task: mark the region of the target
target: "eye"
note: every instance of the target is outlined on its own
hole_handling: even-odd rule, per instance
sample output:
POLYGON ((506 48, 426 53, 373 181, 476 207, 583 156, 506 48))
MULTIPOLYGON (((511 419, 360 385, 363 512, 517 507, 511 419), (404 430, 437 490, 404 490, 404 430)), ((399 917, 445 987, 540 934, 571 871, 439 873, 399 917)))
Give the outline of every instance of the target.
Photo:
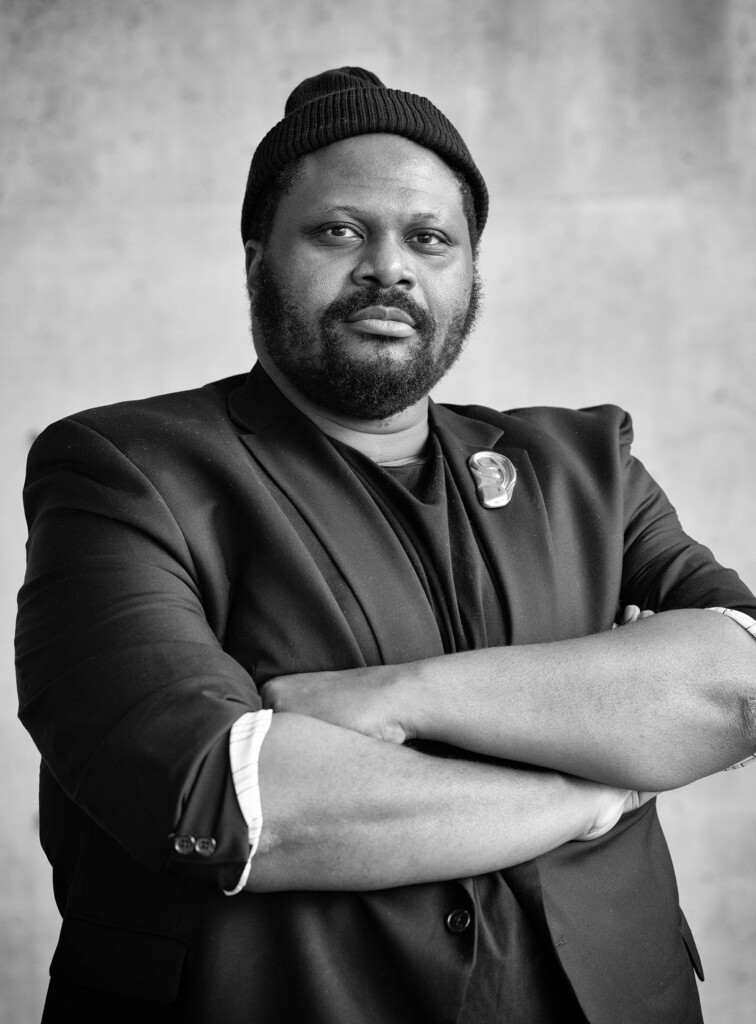
POLYGON ((436 248, 447 244, 447 240, 442 234, 437 231, 428 229, 424 229, 415 232, 411 237, 410 241, 425 249, 436 248))
POLYGON ((362 237, 357 229, 347 224, 339 223, 326 225, 319 228, 313 233, 317 239, 327 244, 336 244, 350 242, 354 240, 358 240, 362 237))

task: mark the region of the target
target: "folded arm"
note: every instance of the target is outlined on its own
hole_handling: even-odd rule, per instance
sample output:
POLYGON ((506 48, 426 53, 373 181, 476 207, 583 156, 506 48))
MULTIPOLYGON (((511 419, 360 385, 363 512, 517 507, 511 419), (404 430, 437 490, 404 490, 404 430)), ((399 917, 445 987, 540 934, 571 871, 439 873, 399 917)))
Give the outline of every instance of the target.
POLYGON ((305 716, 285 713, 275 714, 260 754, 259 769, 264 827, 246 888, 259 891, 282 889, 373 889, 469 876, 517 864, 574 839, 594 837, 608 830, 624 811, 632 809, 651 797, 558 774, 434 757, 305 716))
MULTIPOLYGON (((398 666, 275 680, 267 691, 276 713, 259 762, 265 827, 248 885, 258 888, 327 887, 361 888, 451 877, 511 864, 608 825, 637 798, 628 790, 665 788, 735 761, 754 749, 744 725, 743 659, 753 655, 752 640, 732 624, 709 612, 667 614, 600 637, 520 648, 501 648, 398 666), (541 772, 433 758, 371 737, 398 740, 415 735, 615 783, 619 790, 541 772), (675 615, 696 615, 670 648, 675 615), (655 623, 667 654, 658 665, 643 661, 659 655, 655 623), (696 645, 709 643, 719 637, 704 659, 696 645), (717 653, 726 634, 727 656, 717 653)), ((223 568, 204 517, 218 515, 199 478, 196 496, 184 492, 194 474, 181 474, 180 501, 169 507, 148 473, 87 424, 68 423, 34 446, 26 495, 31 531, 27 581, 19 598, 18 667, 22 717, 64 793, 130 853, 153 870, 180 870, 224 887, 237 883, 249 847, 229 781, 228 733, 239 716, 260 706, 252 678, 219 644, 225 583, 207 581, 223 568), (175 853, 172 832, 218 837, 213 857, 175 853)), ((188 461, 190 466, 216 466, 216 451, 188 461)), ((162 473, 162 459, 153 456, 149 470, 162 473)))
MULTIPOLYGON (((223 649, 207 618, 208 566, 218 563, 217 552, 205 553, 196 538, 193 546, 145 472, 98 432, 77 422, 58 426, 34 447, 26 496, 31 527, 28 576, 19 598, 17 658, 21 716, 64 794, 135 858, 154 871, 177 871, 227 890, 237 884, 249 851, 248 835, 230 781, 228 740, 233 723, 261 705, 251 675, 223 649), (217 842, 214 853, 183 852, 179 840, 202 836, 217 842)), ((638 795, 545 772, 442 760, 299 715, 275 714, 258 763, 265 826, 249 877, 249 889, 372 888, 465 875, 518 862, 572 839, 610 827, 621 813, 639 801, 638 795)), ((194 516, 202 505, 185 499, 180 506, 194 516)))
POLYGON ((664 612, 622 628, 587 637, 542 644, 495 648, 444 656, 404 665, 278 678, 267 685, 263 699, 275 709, 311 715, 394 742, 417 738, 440 741, 471 751, 531 763, 629 789, 657 791, 674 788, 727 767, 756 750, 756 643, 738 624, 704 609, 664 612))

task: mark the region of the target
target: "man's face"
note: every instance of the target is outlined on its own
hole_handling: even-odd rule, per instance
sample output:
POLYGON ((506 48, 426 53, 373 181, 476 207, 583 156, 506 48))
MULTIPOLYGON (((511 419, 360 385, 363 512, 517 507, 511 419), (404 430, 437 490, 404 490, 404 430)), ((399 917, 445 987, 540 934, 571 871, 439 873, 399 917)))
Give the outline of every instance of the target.
POLYGON ((281 198, 267 244, 247 246, 252 255, 248 278, 252 303, 255 344, 263 364, 269 359, 296 389, 324 408, 362 419, 383 420, 419 402, 440 379, 459 355, 476 315, 478 290, 471 244, 458 181, 445 163, 432 152, 396 135, 376 134, 344 140, 306 156, 292 189, 281 198))

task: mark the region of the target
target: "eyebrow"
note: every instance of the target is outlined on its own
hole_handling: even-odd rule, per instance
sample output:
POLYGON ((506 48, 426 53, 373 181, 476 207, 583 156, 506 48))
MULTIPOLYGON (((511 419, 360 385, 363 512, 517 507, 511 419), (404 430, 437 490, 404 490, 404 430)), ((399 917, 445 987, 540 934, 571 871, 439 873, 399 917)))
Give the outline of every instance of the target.
MULTIPOLYGON (((367 212, 364 208, 348 205, 336 204, 332 206, 326 205, 312 210, 313 215, 320 216, 330 216, 343 214, 357 218, 365 217, 367 212)), ((428 210, 410 213, 407 218, 410 222, 423 222, 444 223, 447 218, 439 211, 428 210)))

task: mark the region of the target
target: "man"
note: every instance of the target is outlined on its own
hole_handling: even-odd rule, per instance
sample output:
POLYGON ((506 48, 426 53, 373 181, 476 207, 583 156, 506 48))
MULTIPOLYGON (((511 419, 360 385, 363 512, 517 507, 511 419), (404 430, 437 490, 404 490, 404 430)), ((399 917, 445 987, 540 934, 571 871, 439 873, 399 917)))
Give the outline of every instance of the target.
POLYGON ((476 248, 488 211, 485 185, 457 131, 427 99, 385 88, 369 71, 345 67, 302 82, 253 158, 241 217, 258 364, 250 374, 184 393, 82 413, 47 429, 31 453, 26 499, 31 529, 28 576, 20 597, 18 655, 21 715, 42 752, 41 830, 63 919, 44 1020, 388 1022, 693 1022, 701 1019, 693 968, 700 969, 651 797, 742 760, 755 749, 753 594, 684 533, 663 493, 629 454, 630 421, 619 409, 497 411, 433 406, 427 394, 457 358, 477 312, 476 248))

